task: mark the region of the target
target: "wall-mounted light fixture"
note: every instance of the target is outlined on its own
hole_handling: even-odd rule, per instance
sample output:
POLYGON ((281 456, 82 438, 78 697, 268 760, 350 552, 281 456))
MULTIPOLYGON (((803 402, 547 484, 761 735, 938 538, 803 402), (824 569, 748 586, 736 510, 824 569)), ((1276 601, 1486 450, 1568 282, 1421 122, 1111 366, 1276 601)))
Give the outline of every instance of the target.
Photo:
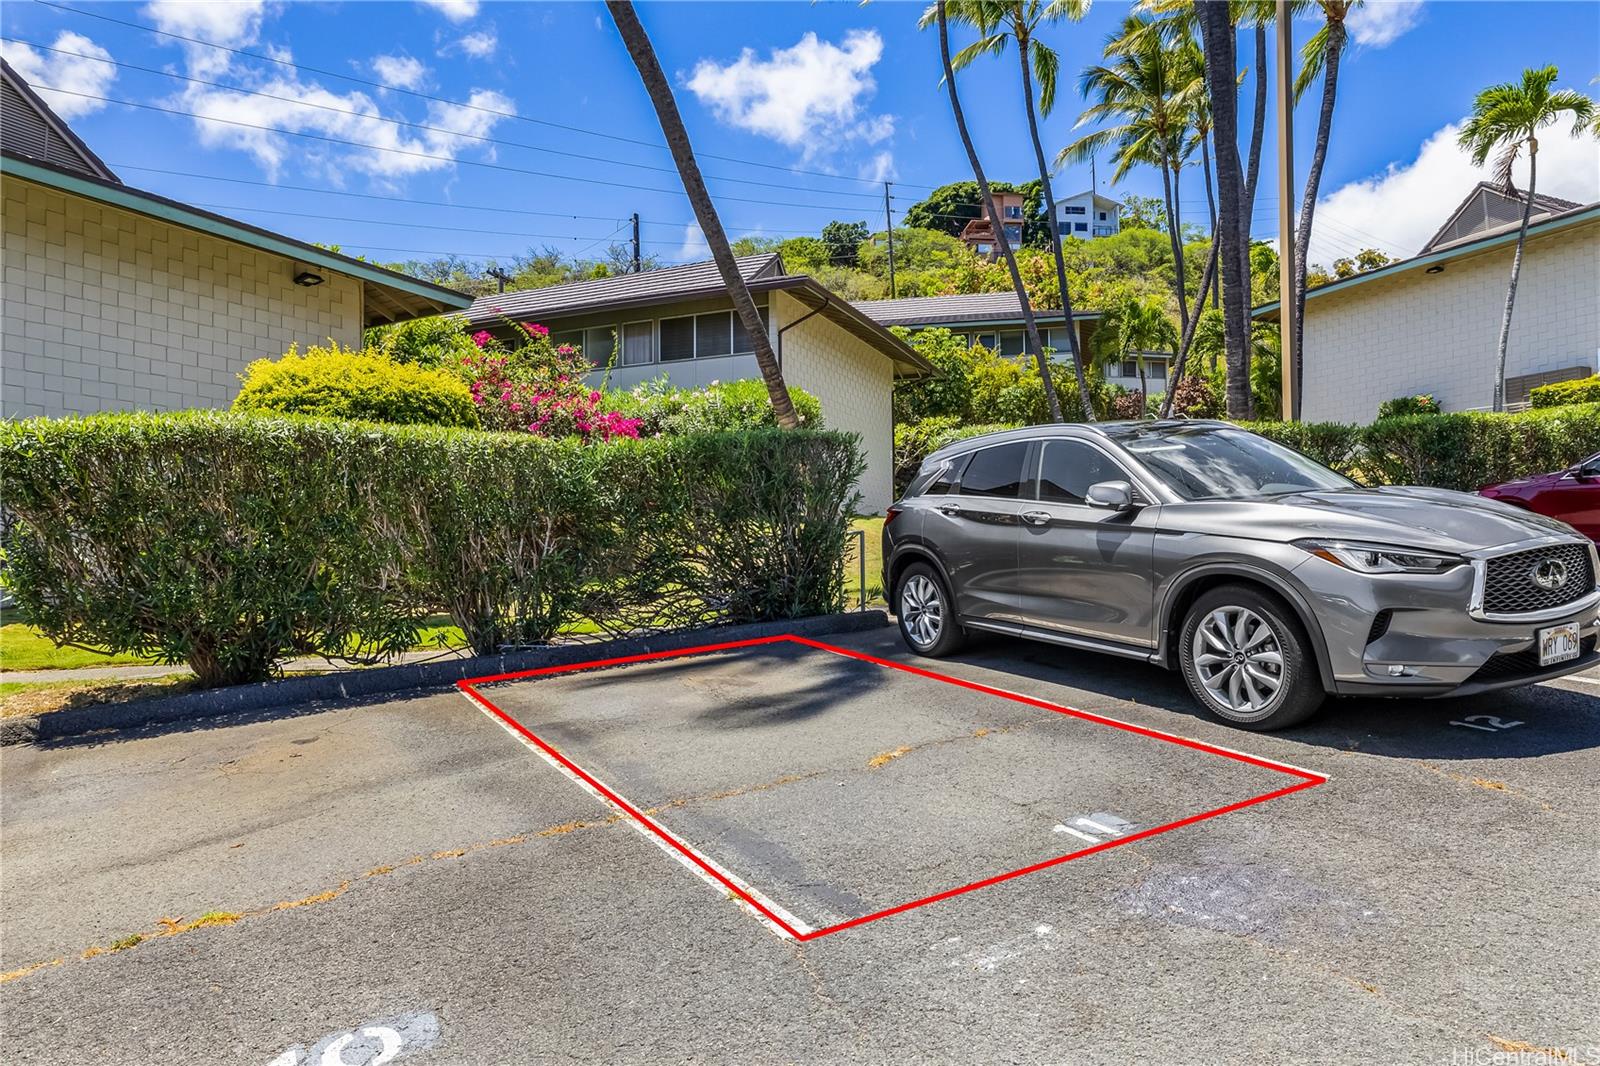
POLYGON ((1430 274, 1438 274, 1444 272, 1445 268, 1444 264, 1435 264, 1425 268, 1425 273, 1430 274))
POLYGON ((293 281, 298 285, 309 287, 317 286, 323 283, 325 279, 320 274, 307 270, 296 274, 293 281))

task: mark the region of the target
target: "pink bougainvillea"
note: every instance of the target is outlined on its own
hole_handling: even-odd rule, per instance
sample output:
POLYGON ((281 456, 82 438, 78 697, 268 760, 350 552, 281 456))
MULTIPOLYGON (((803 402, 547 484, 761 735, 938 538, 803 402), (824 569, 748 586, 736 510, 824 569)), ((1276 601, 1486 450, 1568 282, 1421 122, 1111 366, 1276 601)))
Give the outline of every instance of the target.
POLYGON ((492 336, 487 330, 481 330, 471 335, 471 339, 478 348, 483 349, 493 340, 492 336))
POLYGON ((486 429, 528 432, 547 437, 579 437, 586 440, 608 440, 621 437, 636 438, 642 421, 603 408, 603 394, 583 386, 581 356, 572 346, 551 347, 546 335, 537 335, 537 341, 529 348, 544 349, 531 358, 525 349, 507 353, 497 343, 464 359, 462 365, 481 424, 486 429))
POLYGON ((529 336, 536 339, 549 336, 550 331, 547 327, 537 323, 524 322, 522 326, 529 336))

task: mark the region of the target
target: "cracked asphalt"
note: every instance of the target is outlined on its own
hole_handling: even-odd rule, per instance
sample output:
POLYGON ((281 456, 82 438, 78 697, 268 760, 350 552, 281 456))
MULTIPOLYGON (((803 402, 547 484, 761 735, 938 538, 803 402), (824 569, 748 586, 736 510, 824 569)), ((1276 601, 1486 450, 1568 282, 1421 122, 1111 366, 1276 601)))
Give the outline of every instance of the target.
MULTIPOLYGON (((1600 675, 1460 701, 1335 703, 1309 727, 1278 736, 1241 734, 1197 715, 1176 676, 1133 663, 995 638, 937 666, 949 674, 1306 768, 1327 783, 801 943, 779 935, 454 693, 320 707, 6 751, 0 757, 0 1022, 6 1063, 309 1063, 798 1062, 1292 1063, 1600 1062, 1600 895, 1595 874, 1600 845, 1600 675)), ((489 687, 487 696, 681 838, 815 928, 1057 855, 1291 783, 1271 771, 819 651, 786 646, 489 687)), ((831 639, 839 645, 918 665, 888 629, 831 639)))

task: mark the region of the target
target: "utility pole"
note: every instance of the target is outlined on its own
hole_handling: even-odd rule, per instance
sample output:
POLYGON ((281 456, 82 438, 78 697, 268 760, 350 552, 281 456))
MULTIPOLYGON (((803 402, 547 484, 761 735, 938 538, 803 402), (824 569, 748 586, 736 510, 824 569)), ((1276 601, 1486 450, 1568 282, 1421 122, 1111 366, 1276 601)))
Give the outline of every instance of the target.
POLYGON ((507 283, 511 280, 511 276, 498 266, 486 270, 486 275, 495 279, 498 283, 498 292, 502 294, 505 292, 507 283))
POLYGON ((1092 195, 1098 195, 1098 185, 1096 163, 1094 156, 1092 154, 1090 158, 1091 166, 1092 195))
POLYGON ((631 215, 631 224, 632 230, 631 243, 632 249, 631 268, 630 272, 636 274, 641 272, 640 215, 636 212, 631 215))
POLYGON ((893 226, 891 206, 891 182, 884 181, 884 196, 888 257, 889 281, 892 299, 897 297, 896 288, 893 237, 893 226))
MULTIPOLYGON (((1282 385, 1282 417, 1287 421, 1300 417, 1300 354, 1298 350, 1297 307, 1294 299, 1295 251, 1293 179, 1293 67, 1292 12, 1288 0, 1276 0, 1277 60, 1277 121, 1279 226, 1280 342, 1282 385)), ((1248 335, 1244 343, 1251 344, 1248 335)))

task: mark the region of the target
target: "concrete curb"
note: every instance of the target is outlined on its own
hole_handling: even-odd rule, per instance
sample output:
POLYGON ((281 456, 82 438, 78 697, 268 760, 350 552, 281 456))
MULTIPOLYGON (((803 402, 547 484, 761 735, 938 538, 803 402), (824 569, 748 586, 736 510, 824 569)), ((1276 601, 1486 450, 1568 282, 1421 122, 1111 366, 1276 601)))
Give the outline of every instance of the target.
POLYGON ((92 706, 0 721, 0 745, 64 739, 107 730, 117 730, 265 710, 300 703, 358 698, 406 691, 447 688, 459 680, 593 660, 669 651, 700 645, 786 634, 809 636, 874 629, 888 624, 887 614, 880 609, 794 619, 666 633, 600 642, 543 647, 498 655, 336 672, 115 704, 92 706))

